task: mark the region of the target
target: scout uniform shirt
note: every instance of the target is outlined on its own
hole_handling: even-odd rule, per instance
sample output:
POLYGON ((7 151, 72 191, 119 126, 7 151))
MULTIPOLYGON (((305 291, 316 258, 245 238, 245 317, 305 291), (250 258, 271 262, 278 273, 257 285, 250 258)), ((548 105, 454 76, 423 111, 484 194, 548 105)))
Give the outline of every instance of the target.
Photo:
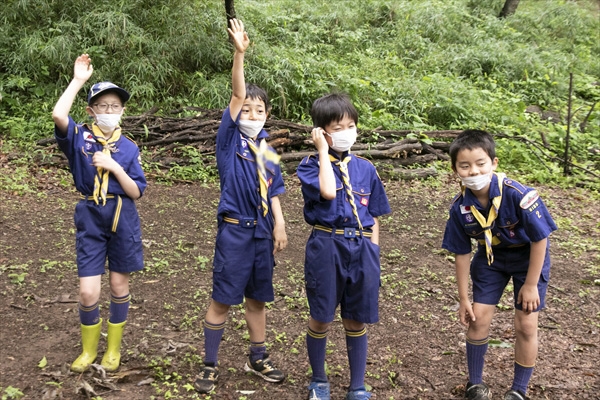
MULTIPOLYGON (((339 228, 350 227, 358 229, 359 226, 344 188, 340 169, 334 162, 332 166, 336 182, 336 198, 331 201, 326 201, 320 196, 319 173, 319 160, 318 155, 312 155, 304 158, 297 168, 297 174, 302 184, 302 191, 305 204, 304 209, 304 217, 306 222, 311 225, 320 225, 332 228, 339 228)), ((342 160, 349 156, 350 160, 347 166, 358 214, 363 227, 367 229, 374 225, 374 218, 391 212, 383 184, 373 164, 369 160, 344 152, 342 160)), ((334 152, 330 150, 330 154, 338 161, 340 157, 334 152)))
MULTIPOLYGON (((274 221, 271 209, 271 197, 284 193, 285 189, 281 173, 280 166, 272 161, 266 160, 266 169, 269 207, 267 215, 263 217, 255 156, 248 143, 251 139, 246 138, 239 130, 237 126, 241 113, 238 116, 236 121, 232 120, 229 107, 223 113, 222 120, 217 133, 216 146, 217 165, 220 179, 221 195, 217 212, 219 223, 226 217, 239 220, 248 219, 256 222, 254 238, 271 239, 274 226, 274 221)), ((269 136, 264 129, 256 136, 256 146, 261 140, 265 140, 269 136)), ((275 153, 274 149, 269 147, 267 151, 275 153)))
MULTIPOLYGON (((505 177, 502 182, 502 198, 496 219, 492 224, 492 247, 494 251, 531 243, 539 241, 549 236, 557 227, 537 191, 505 177)), ((455 254, 467 254, 472 252, 471 239, 477 239, 485 252, 484 231, 470 209, 475 206, 483 216, 487 218, 493 198, 500 195, 498 176, 494 173, 491 180, 489 194, 490 199, 488 208, 484 209, 470 190, 465 188, 463 193, 455 197, 451 206, 443 240, 442 247, 455 254)))
MULTIPOLYGON (((60 148, 67 157, 76 188, 83 196, 92 196, 94 189, 94 179, 97 174, 97 169, 92 164, 92 159, 95 152, 103 150, 103 145, 98 142, 92 133, 91 128, 84 124, 76 124, 70 116, 67 131, 64 137, 55 129, 55 137, 60 148)), ((141 160, 138 146, 131 140, 123 136, 113 144, 116 150, 111 153, 111 157, 120 165, 137 185, 141 195, 145 190, 147 183, 141 165, 141 160)), ((127 196, 118 181, 110 175, 107 193, 127 196)))

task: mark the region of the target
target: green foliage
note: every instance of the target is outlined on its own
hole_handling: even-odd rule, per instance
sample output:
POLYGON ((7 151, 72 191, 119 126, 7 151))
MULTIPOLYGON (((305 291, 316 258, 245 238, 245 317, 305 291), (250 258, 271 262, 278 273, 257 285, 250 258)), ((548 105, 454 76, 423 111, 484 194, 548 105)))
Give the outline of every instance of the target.
MULTIPOLYGON (((361 128, 433 130, 475 127, 537 141, 545 134, 548 153, 556 158, 564 154, 569 73, 574 73, 573 120, 571 127, 571 161, 580 168, 599 170, 600 107, 591 108, 599 99, 600 53, 598 8, 594 0, 521 2, 516 13, 507 19, 497 19, 504 0, 429 0, 425 1, 351 0, 336 2, 279 0, 270 2, 247 1, 236 2, 237 16, 243 20, 252 42, 246 57, 246 79, 266 88, 272 99, 274 116, 309 123, 308 109, 316 97, 333 90, 349 92, 359 112, 361 128), (524 112, 530 104, 559 113, 563 123, 553 126, 524 112)), ((223 3, 215 0, 206 2, 179 0, 135 0, 130 2, 67 0, 61 2, 10 0, 0 12, 0 114, 0 134, 27 149, 52 134, 51 108, 71 79, 74 59, 82 52, 90 53, 94 67, 93 81, 110 80, 128 88, 133 94, 127 113, 139 113, 155 105, 168 109, 186 106, 225 108, 230 97, 232 49, 227 37, 223 3)), ((524 141, 516 143, 505 139, 499 143, 503 166, 522 171, 543 171, 540 180, 559 173, 562 167, 557 160, 546 160, 547 166, 539 165, 540 154, 524 141)), ((172 165, 170 173, 178 179, 207 179, 205 171, 196 176, 190 165, 172 165)), ((83 109, 84 92, 72 110, 75 120, 85 120, 83 109)))

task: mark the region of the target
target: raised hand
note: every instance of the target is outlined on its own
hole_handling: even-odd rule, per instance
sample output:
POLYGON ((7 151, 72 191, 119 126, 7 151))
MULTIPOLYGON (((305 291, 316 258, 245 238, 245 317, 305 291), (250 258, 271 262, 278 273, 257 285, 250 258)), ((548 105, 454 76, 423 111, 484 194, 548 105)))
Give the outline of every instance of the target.
POLYGON ((313 129, 311 133, 312 135, 313 142, 317 150, 317 151, 322 152, 320 151, 328 152, 329 146, 324 135, 325 135, 326 132, 321 128, 317 127, 313 129))
POLYGON ((74 71, 74 79, 83 81, 87 81, 91 76, 93 72, 93 67, 91 63, 91 59, 88 54, 82 54, 75 60, 74 71))
POLYGON ((244 27, 242 21, 234 18, 230 20, 230 27, 227 29, 229 34, 235 47, 238 52, 244 53, 248 47, 250 42, 247 32, 245 32, 244 27))

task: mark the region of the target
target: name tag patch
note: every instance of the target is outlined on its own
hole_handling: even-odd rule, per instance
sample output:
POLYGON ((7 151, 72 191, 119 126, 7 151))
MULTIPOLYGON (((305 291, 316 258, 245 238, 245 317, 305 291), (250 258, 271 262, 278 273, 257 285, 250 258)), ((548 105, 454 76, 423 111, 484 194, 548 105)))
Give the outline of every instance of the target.
POLYGON ((523 198, 520 203, 520 207, 523 209, 527 209, 531 207, 539 198, 539 194, 538 194, 537 190, 533 190, 529 192, 528 192, 523 198))

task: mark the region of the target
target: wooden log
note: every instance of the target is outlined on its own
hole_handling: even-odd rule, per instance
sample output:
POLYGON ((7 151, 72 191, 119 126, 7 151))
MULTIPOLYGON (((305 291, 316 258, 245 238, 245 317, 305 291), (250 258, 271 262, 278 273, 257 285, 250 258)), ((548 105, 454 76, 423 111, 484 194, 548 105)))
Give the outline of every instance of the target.
POLYGON ((437 176, 438 172, 435 168, 431 167, 424 168, 417 168, 413 169, 401 168, 397 168, 387 169, 383 168, 379 170, 379 176, 391 179, 410 180, 419 179, 423 179, 429 177, 437 176))

